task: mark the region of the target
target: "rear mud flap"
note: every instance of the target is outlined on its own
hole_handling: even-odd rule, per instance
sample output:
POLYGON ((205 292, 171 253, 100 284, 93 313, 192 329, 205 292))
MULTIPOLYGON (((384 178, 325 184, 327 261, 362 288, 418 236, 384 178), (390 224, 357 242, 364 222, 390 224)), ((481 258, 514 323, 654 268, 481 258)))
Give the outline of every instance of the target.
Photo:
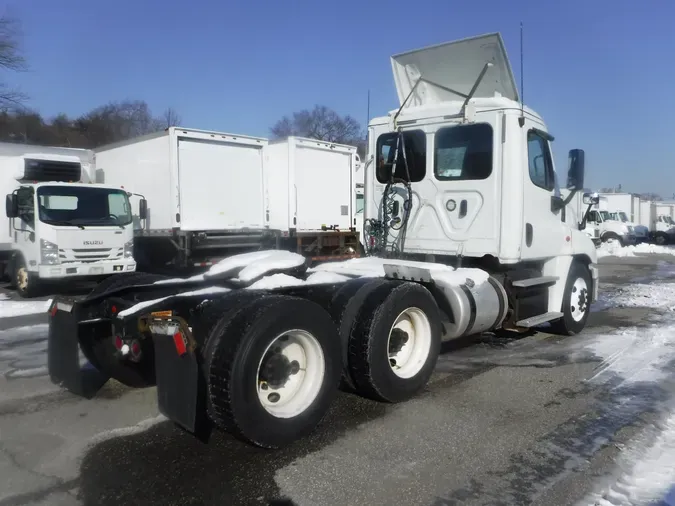
POLYGON ((198 359, 195 353, 188 351, 182 356, 178 354, 172 336, 160 335, 153 335, 155 354, 155 370, 157 385, 157 394, 159 412, 204 442, 209 440, 212 429, 212 425, 206 414, 206 383, 200 371, 198 359))
POLYGON ((87 362, 84 366, 80 366, 78 335, 78 323, 75 315, 71 312, 73 305, 69 303, 54 302, 53 309, 50 315, 47 350, 49 375, 52 382, 75 394, 89 399, 93 398, 109 378, 87 362), (68 310, 58 309, 61 305, 68 310))

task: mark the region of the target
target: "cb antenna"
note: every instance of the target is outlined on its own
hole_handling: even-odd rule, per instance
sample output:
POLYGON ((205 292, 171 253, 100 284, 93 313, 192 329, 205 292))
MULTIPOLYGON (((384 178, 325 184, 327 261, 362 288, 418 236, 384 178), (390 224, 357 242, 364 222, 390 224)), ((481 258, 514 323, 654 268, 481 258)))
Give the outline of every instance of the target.
POLYGON ((523 63, 524 59, 523 48, 523 24, 521 20, 520 25, 520 69, 521 91, 520 95, 521 107, 521 115, 519 119, 519 124, 521 128, 524 126, 524 76, 523 63))

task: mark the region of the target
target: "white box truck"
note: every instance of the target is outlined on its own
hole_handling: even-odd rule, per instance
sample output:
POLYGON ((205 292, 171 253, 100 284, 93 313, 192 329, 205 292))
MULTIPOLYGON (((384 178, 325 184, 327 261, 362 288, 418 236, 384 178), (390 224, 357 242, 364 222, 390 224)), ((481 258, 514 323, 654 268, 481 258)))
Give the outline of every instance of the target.
POLYGON ((37 295, 45 282, 65 281, 77 278, 100 278, 121 272, 135 271, 136 263, 132 254, 133 230, 130 203, 126 191, 119 187, 91 184, 94 170, 93 152, 89 150, 6 143, 0 143, 0 190, 6 197, 6 219, 0 241, 0 266, 20 295, 26 297, 37 295))
POLYGON ((358 249, 356 230, 356 196, 353 190, 359 161, 355 147, 311 139, 293 136, 280 140, 272 141, 263 148, 266 180, 267 205, 266 212, 270 216, 265 226, 281 238, 277 247, 287 250, 296 251, 316 261, 348 258, 354 256, 358 249))
POLYGON ((325 416, 341 382, 365 397, 388 403, 401 403, 423 390, 434 372, 443 340, 478 334, 498 328, 520 331, 551 321, 552 331, 568 335, 583 331, 598 291, 597 249, 576 222, 568 224, 564 210, 584 182, 584 152, 571 149, 568 173, 558 176, 553 161, 551 136, 542 117, 521 103, 500 34, 491 34, 393 56, 392 61, 401 108, 369 122, 368 157, 376 160, 365 168, 365 217, 370 257, 325 263, 307 271, 303 256, 279 250, 232 256, 200 276, 156 282, 130 275, 124 288, 100 286, 84 300, 54 299, 49 334, 49 369, 51 380, 81 395, 85 377, 78 361, 78 346, 101 374, 87 388, 89 395, 111 377, 134 387, 156 386, 160 413, 206 440, 214 427, 226 431, 247 442, 269 449, 283 447, 310 433, 325 416), (559 180, 569 193, 564 200, 557 191, 559 180))
POLYGON ((326 256, 341 258, 354 256, 353 199, 350 189, 355 148, 295 138, 269 145, 268 139, 234 134, 173 127, 164 131, 95 149, 97 173, 100 182, 121 185, 148 202, 147 220, 137 220, 134 254, 142 270, 206 267, 231 254, 268 247, 301 250, 316 260, 326 256))
POLYGON ((627 193, 599 193, 600 198, 605 207, 602 209, 609 212, 609 219, 615 221, 622 223, 631 228, 635 236, 635 242, 638 243, 646 242, 650 239, 648 226, 647 228, 639 223, 640 217, 640 197, 627 193))

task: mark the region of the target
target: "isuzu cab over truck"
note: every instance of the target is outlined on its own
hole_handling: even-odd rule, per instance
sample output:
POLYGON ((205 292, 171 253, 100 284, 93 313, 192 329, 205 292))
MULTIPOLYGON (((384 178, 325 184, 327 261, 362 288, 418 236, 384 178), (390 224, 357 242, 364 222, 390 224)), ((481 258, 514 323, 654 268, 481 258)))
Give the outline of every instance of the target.
POLYGON ((98 279, 123 272, 135 271, 136 265, 132 253, 133 234, 131 209, 127 193, 123 188, 91 184, 94 170, 93 153, 89 150, 0 143, 0 186, 6 196, 6 213, 5 231, 0 243, 0 259, 3 269, 21 297, 30 297, 38 294, 40 285, 46 282, 62 282, 67 280, 89 278, 98 279))
MULTIPOLYGON (((340 385, 382 403, 408 400, 425 387, 436 365, 442 341, 499 329, 522 331, 550 321, 554 333, 571 334, 582 332, 598 290, 597 252, 580 221, 565 212, 576 191, 583 188, 584 155, 582 150, 571 150, 569 170, 563 179, 569 195, 562 199, 550 149, 553 139, 540 115, 522 106, 499 33, 395 55, 392 63, 401 106, 390 115, 370 121, 365 179, 365 227, 369 257, 325 263, 308 269, 304 257, 292 252, 262 251, 229 257, 205 273, 185 279, 168 279, 136 273, 101 283, 83 301, 56 298, 50 310, 49 369, 52 380, 81 395, 90 396, 110 377, 137 388, 156 385, 159 408, 164 415, 205 441, 213 428, 219 428, 260 447, 279 448, 311 432, 325 415, 340 385), (82 367, 78 360, 78 346, 94 367, 82 367)), ((588 198, 589 209, 598 198, 588 198)))

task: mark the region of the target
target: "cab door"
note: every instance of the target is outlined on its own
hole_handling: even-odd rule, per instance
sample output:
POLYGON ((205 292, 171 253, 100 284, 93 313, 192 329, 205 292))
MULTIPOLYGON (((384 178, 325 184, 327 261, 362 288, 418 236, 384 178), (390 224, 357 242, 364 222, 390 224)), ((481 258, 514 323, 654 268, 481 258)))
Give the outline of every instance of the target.
POLYGON ((560 196, 550 145, 552 137, 548 134, 536 123, 526 118, 522 133, 525 152, 524 162, 526 166, 523 179, 524 213, 524 227, 521 248, 521 259, 541 259, 548 258, 558 255, 566 243, 567 229, 564 223, 563 209, 556 209, 552 204, 553 197, 560 196))
POLYGON ((39 244, 36 243, 36 235, 35 231, 36 223, 34 188, 23 186, 16 190, 18 204, 19 216, 12 219, 12 228, 11 232, 13 240, 12 249, 22 252, 28 271, 37 270, 37 264, 39 260, 39 244))

